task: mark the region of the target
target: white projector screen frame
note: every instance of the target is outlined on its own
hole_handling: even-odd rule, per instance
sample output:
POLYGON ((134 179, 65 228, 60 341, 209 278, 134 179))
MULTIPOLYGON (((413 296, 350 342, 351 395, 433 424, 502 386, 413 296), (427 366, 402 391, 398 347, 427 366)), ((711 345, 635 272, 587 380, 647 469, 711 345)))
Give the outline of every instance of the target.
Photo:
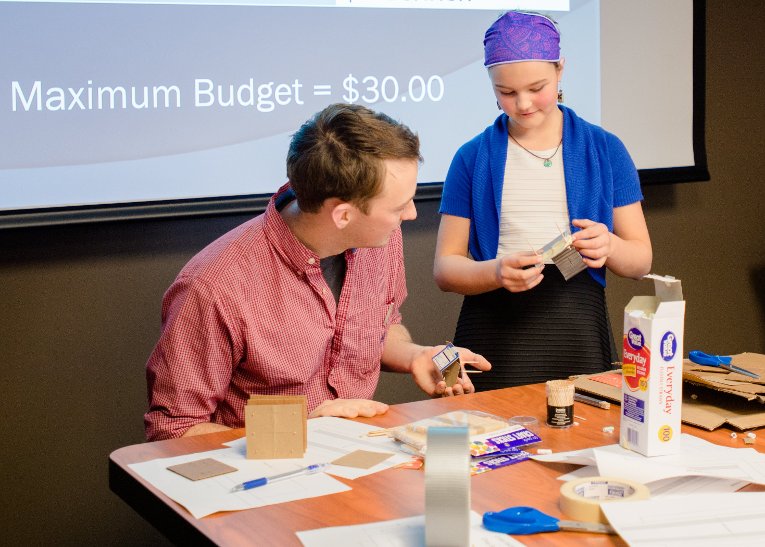
POLYGON ((307 118, 328 103, 353 100, 402 120, 420 134, 425 162, 420 169, 418 199, 439 199, 445 171, 456 148, 488 125, 498 114, 482 62, 482 32, 503 9, 533 6, 554 16, 561 26, 566 102, 585 118, 614 132, 624 141, 637 163, 643 184, 708 180, 704 142, 704 2, 699 0, 631 2, 627 0, 539 0, 532 2, 472 0, 468 11, 456 0, 355 0, 356 9, 341 6, 351 0, 306 0, 295 2, 248 0, 212 3, 201 0, 148 1, 0 2, 0 46, 14 52, 0 62, 0 228, 152 217, 253 213, 263 209, 270 194, 284 181, 284 159, 290 135, 307 118), (212 90, 220 83, 238 90, 233 107, 223 107, 212 90), (247 51, 243 45, 261 39, 260 48, 247 51), (268 20, 272 28, 256 29, 259 20, 268 20), (295 38, 312 33, 313 45, 295 38), (263 44, 273 45, 274 51, 261 55, 263 44), (425 4, 449 9, 421 9, 417 1, 425 4), (403 34, 396 41, 389 38, 394 28, 403 34), (305 22, 295 20, 303 13, 311 15, 305 22))

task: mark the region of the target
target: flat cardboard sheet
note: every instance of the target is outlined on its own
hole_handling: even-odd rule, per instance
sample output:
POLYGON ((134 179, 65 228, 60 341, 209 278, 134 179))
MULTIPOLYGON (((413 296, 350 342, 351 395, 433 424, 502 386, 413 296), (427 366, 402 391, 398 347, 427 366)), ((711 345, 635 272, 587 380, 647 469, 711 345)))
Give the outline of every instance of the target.
POLYGON ((238 471, 238 469, 212 458, 211 457, 180 464, 170 466, 166 468, 190 480, 195 481, 213 477, 229 473, 238 471))
MULTIPOLYGON (((746 430, 765 426, 765 355, 753 353, 744 353, 732 356, 732 363, 760 375, 759 380, 713 367, 697 365, 687 360, 683 361, 683 393, 682 422, 711 431, 726 424, 740 430, 746 430)), ((621 404, 621 388, 614 385, 621 375, 619 371, 574 377, 576 391, 621 404)))
POLYGON ((365 469, 369 469, 393 456, 393 453, 376 452, 364 450, 356 450, 352 452, 334 460, 331 463, 335 465, 365 469))
POLYGON ((591 395, 614 403, 621 404, 622 398, 622 389, 621 391, 622 376, 620 370, 606 372, 589 375, 582 375, 573 378, 576 391, 591 395))

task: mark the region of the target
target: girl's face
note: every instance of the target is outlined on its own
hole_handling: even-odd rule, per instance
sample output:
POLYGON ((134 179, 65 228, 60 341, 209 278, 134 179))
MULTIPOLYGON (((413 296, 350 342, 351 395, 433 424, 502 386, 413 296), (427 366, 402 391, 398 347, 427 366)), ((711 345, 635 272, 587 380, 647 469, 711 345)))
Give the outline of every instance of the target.
POLYGON ((557 105, 557 97, 558 85, 562 72, 562 64, 558 66, 551 62, 543 61, 528 61, 496 65, 488 69, 494 92, 501 109, 520 127, 527 130, 542 128, 554 119, 549 115, 558 112, 557 105))

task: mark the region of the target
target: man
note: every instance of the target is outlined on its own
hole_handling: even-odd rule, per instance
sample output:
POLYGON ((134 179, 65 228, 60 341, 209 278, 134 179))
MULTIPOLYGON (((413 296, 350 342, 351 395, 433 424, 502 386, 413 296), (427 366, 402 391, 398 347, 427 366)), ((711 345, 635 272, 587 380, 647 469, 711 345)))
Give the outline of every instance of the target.
MULTIPOLYGON (((370 400, 377 386, 381 365, 385 370, 410 373, 419 387, 429 395, 456 395, 474 391, 467 375, 448 389, 431 361, 440 348, 414 345, 398 313, 406 292, 400 222, 417 218, 414 204, 420 141, 407 127, 361 106, 331 105, 303 125, 293 137, 287 159, 288 182, 272 197, 265 213, 230 231, 204 249, 185 266, 164 296, 162 334, 146 366, 150 408, 145 416, 147 439, 154 440, 199 434, 243 425, 244 406, 250 394, 306 394, 310 416, 373 416, 387 411, 387 405, 370 400)), ((491 367, 483 357, 462 348, 461 356, 482 371, 491 367)))

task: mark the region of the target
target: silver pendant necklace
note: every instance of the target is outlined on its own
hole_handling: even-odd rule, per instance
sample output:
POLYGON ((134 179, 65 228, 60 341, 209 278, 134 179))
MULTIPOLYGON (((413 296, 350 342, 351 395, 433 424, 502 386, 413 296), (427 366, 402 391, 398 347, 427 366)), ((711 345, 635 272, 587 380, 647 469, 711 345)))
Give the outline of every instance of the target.
POLYGON ((552 159, 558 152, 562 144, 562 136, 558 145, 550 156, 546 157, 540 156, 529 150, 519 143, 508 130, 509 137, 520 147, 528 153, 533 156, 539 159, 543 160, 544 167, 552 167, 552 159))

